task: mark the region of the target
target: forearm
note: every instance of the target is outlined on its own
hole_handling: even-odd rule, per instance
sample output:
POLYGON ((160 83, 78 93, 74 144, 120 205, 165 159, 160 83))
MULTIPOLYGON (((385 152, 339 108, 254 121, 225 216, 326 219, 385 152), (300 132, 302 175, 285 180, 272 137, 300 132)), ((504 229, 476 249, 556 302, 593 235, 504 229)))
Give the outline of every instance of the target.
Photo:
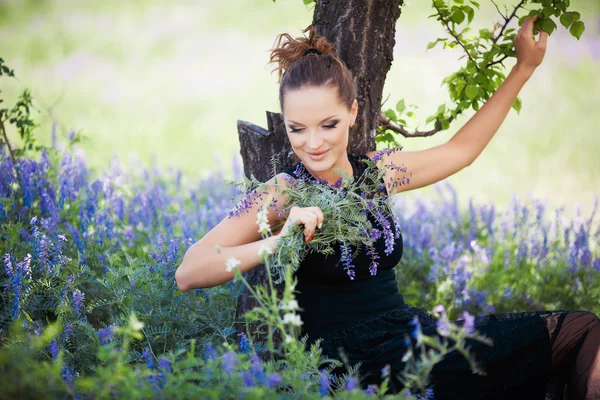
POLYGON ((506 117, 524 84, 530 77, 533 72, 532 68, 525 68, 517 64, 513 68, 503 83, 498 89, 485 103, 478 111, 456 134, 450 141, 460 147, 469 164, 475 160, 487 145, 495 134, 506 117))
POLYGON ((259 251, 263 244, 276 251, 276 242, 279 237, 278 235, 274 235, 267 238, 243 245, 224 248, 220 247, 220 255, 214 245, 207 245, 193 246, 188 249, 185 254, 182 262, 175 274, 175 278, 178 288, 183 291, 186 291, 197 288, 207 288, 219 285, 234 279, 234 271, 227 272, 225 261, 231 257, 235 258, 241 262, 237 267, 242 273, 246 272, 260 264, 260 258, 259 251))

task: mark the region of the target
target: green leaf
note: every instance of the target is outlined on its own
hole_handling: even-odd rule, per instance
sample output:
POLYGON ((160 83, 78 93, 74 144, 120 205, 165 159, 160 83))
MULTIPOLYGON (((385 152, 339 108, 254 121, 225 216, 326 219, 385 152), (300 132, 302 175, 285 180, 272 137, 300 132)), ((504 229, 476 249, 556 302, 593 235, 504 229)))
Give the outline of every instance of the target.
POLYGON ((569 30, 571 34, 579 40, 585 29, 585 24, 581 21, 575 21, 569 30))
POLYGON ((465 15, 462 10, 456 10, 452 15, 452 17, 451 18, 454 23, 459 24, 463 22, 465 18, 465 15))
POLYGON ((465 90, 465 92, 468 98, 471 100, 475 99, 477 97, 479 90, 477 86, 475 85, 468 85, 465 90))
POLYGON ((560 22, 564 27, 568 29, 574 21, 574 17, 572 13, 571 12, 567 12, 567 13, 562 14, 560 18, 560 22))
POLYGON ((459 81, 456 86, 456 92, 457 96, 460 95, 460 94, 465 87, 466 86, 466 82, 464 81, 459 81))
POLYGON ((397 103, 396 108, 399 114, 402 114, 406 107, 405 104, 405 100, 403 99, 397 103))
POLYGON ((518 113, 520 113, 522 107, 522 103, 521 99, 517 97, 514 102, 512 106, 517 112, 518 113))
POLYGON ((384 111, 384 115, 385 115, 392 120, 395 121, 397 118, 395 113, 394 110, 390 109, 388 109, 384 111))
POLYGON ((555 22, 551 19, 548 19, 544 21, 542 26, 542 30, 550 35, 556 28, 557 27, 555 22))
MULTIPOLYGON (((463 8, 464 10, 467 14, 468 18, 468 22, 471 23, 474 18, 475 13, 473 8, 469 6, 464 6, 463 8)), ((464 34, 464 31, 463 32, 464 34)))

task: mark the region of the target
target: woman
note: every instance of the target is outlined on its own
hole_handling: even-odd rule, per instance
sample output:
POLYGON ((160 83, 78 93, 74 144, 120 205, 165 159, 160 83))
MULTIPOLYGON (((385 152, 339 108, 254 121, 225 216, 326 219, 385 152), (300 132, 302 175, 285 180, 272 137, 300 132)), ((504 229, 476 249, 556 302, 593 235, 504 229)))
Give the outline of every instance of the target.
MULTIPOLYGON (((517 62, 501 87, 455 136, 445 144, 427 150, 378 153, 372 152, 357 156, 348 153, 349 132, 357 117, 356 90, 351 72, 337 57, 333 45, 311 30, 309 38, 292 39, 288 34, 279 35, 279 42, 271 55, 271 62, 279 61, 280 103, 291 147, 300 161, 271 179, 268 183, 293 181, 290 177, 329 184, 338 182, 337 168, 356 178, 366 169, 362 159, 369 158, 377 161, 377 168, 385 170, 383 181, 387 195, 430 185, 455 173, 472 163, 492 138, 509 111, 519 92, 544 57, 548 35, 542 32, 537 43, 533 38, 533 18, 525 21, 515 40, 517 62), (289 40, 279 47, 283 36, 289 40)), ((436 399, 507 398, 544 399, 548 375, 562 375, 568 382, 572 399, 600 399, 600 322, 595 314, 584 311, 546 311, 486 315, 475 319, 475 329, 495 342, 493 348, 476 341, 467 341, 475 358, 487 375, 475 375, 462 355, 454 351, 436 365, 431 374, 431 381, 436 399)), ((335 265, 341 259, 339 251, 331 258, 312 252, 303 260, 297 272, 298 302, 302 310, 303 330, 311 343, 321 337, 324 355, 340 358, 345 353, 352 364, 361 360, 360 377, 362 386, 380 382, 381 370, 388 364, 392 377, 403 369, 402 357, 407 349, 403 338, 414 329, 410 323, 417 315, 425 335, 437 336, 436 319, 428 312, 404 303, 393 270, 402 256, 402 237, 397 234, 394 250, 388 253, 383 235, 375 242, 379 253, 379 270, 374 276, 369 272, 370 257, 363 252, 354 259, 355 276, 350 280, 344 271, 335 265)), ((304 238, 308 243, 324 222, 323 212, 317 207, 292 207, 288 214, 280 216, 274 209, 269 209, 267 216, 270 226, 284 226, 270 238, 262 239, 256 228, 256 214, 265 199, 260 199, 243 215, 223 220, 187 251, 175 277, 180 290, 212 287, 232 280, 234 272, 223 267, 223 258, 235 257, 241 263, 237 266, 243 274, 259 264, 259 250, 266 245, 275 251, 277 240, 297 224, 303 225, 304 238), (219 244, 221 255, 214 249, 219 244)), ((277 190, 271 190, 279 205, 286 201, 277 190)), ((393 392, 402 389, 399 380, 392 378, 393 392)), ((381 221, 370 220, 376 227, 381 221)))

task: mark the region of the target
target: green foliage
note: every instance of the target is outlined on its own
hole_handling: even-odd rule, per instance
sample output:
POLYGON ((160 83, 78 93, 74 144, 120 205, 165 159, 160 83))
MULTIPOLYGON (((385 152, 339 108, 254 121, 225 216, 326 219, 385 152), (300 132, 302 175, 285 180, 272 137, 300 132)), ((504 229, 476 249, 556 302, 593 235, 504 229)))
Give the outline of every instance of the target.
MULTIPOLYGON (((569 10, 571 0, 517 0, 512 12, 505 15, 499 10, 503 22, 494 24, 493 30, 485 28, 473 33, 470 25, 480 7, 480 2, 469 0, 432 0, 431 4, 435 12, 429 17, 438 20, 450 38, 438 38, 427 45, 427 51, 441 44, 444 49, 460 48, 464 54, 460 59, 465 59, 465 65, 456 72, 446 77, 441 83, 447 87, 452 106, 441 105, 437 112, 426 119, 426 123, 434 123, 435 127, 431 134, 437 131, 448 129, 452 120, 469 108, 477 111, 482 105, 498 88, 506 77, 504 73, 504 60, 516 57, 513 44, 516 34, 515 29, 507 27, 517 17, 520 26, 527 17, 539 16, 534 25, 534 32, 543 31, 552 34, 556 29, 558 20, 578 40, 585 29, 584 23, 580 20, 580 13, 569 10), (516 15, 528 5, 533 7, 520 17, 516 15)), ((398 146, 397 133, 383 126, 378 128, 377 142, 386 143, 391 146, 398 146)), ((405 126, 406 122, 400 110, 396 113, 392 110, 387 110, 383 113, 398 125, 405 126)), ((519 113, 523 102, 518 98, 512 106, 519 113)))

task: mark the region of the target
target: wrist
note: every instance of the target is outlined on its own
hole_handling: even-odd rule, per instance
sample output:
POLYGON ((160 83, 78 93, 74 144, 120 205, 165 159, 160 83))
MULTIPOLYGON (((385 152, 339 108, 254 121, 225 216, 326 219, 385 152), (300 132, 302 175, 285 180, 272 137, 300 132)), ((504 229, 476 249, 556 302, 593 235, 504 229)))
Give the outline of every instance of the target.
POLYGON ((531 66, 527 66, 517 62, 513 68, 511 72, 518 76, 519 77, 525 80, 527 80, 531 77, 534 72, 536 67, 531 66))
POLYGON ((280 236, 280 234, 278 233, 267 238, 268 244, 269 247, 274 251, 276 250, 277 246, 277 241, 279 240, 280 236))

